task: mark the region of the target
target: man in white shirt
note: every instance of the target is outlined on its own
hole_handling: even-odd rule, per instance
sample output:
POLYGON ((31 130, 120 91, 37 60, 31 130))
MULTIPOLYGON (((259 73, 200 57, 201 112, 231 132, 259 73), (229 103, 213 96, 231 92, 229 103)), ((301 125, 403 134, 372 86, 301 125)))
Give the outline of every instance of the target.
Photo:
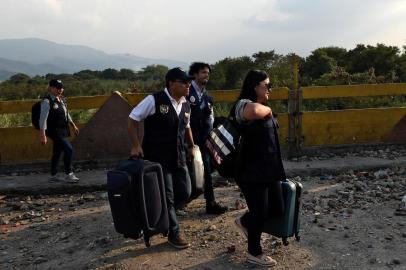
POLYGON ((191 81, 193 77, 188 75, 179 68, 173 68, 167 72, 165 77, 166 83, 165 89, 148 96, 137 105, 131 112, 129 116, 128 127, 129 134, 132 142, 131 155, 143 157, 148 160, 160 163, 163 169, 169 218, 169 227, 168 242, 175 247, 181 249, 191 246, 180 234, 180 229, 175 210, 175 205, 179 206, 187 202, 191 193, 191 184, 186 162, 187 154, 185 151, 187 142, 190 156, 194 145, 193 138, 190 126, 190 107, 185 98, 188 94, 191 81), (139 137, 140 121, 144 121, 144 134, 142 144, 139 137))

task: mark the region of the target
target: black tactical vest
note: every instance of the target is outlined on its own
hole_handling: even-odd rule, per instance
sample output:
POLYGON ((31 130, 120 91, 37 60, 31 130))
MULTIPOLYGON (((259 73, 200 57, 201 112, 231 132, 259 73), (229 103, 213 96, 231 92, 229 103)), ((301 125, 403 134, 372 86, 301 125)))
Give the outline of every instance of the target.
MULTIPOLYGON (((49 94, 46 98, 50 101, 50 105, 49 114, 47 120, 47 124, 46 135, 51 138, 54 137, 69 137, 70 133, 68 119, 67 114, 68 112, 64 110, 62 102, 57 101, 56 99, 52 99, 49 94)), ((66 107, 66 102, 65 105, 66 107)), ((67 111, 67 106, 66 109, 67 111)))
POLYGON ((158 162, 163 166, 170 170, 186 165, 185 140, 185 132, 187 123, 190 116, 190 107, 188 102, 183 103, 181 111, 178 116, 168 96, 164 91, 161 91, 153 94, 155 101, 155 113, 144 120, 144 129, 143 150, 145 158, 151 161, 158 162))
POLYGON ((213 127, 212 119, 210 118, 212 106, 213 106, 213 98, 207 95, 206 90, 200 99, 196 89, 191 84, 190 91, 189 95, 186 99, 190 102, 191 112, 191 123, 190 123, 193 135, 194 143, 202 147, 205 143, 207 137, 209 133, 213 127))
POLYGON ((256 120, 244 125, 243 129, 242 158, 242 169, 243 173, 241 181, 244 182, 261 182, 265 183, 275 181, 282 181, 286 179, 285 171, 282 162, 278 134, 278 124, 276 118, 271 118, 267 120, 256 120))

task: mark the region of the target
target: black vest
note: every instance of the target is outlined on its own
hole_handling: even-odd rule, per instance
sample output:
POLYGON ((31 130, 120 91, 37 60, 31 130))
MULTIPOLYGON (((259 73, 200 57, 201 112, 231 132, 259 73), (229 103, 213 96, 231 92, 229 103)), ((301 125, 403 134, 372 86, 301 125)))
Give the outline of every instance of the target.
MULTIPOLYGON (((68 112, 64 110, 62 102, 57 101, 56 99, 52 100, 51 96, 47 95, 45 98, 49 99, 50 105, 49 114, 47 120, 47 127, 46 132, 47 136, 51 138, 56 137, 69 137, 70 133, 68 119, 67 114, 68 112)), ((65 107, 67 102, 63 101, 65 105, 65 107)), ((67 106, 66 109, 67 111, 67 106)))
POLYGON ((284 181, 286 178, 285 172, 282 161, 281 156, 278 134, 277 130, 279 126, 275 118, 271 118, 267 120, 256 120, 246 124, 243 126, 242 165, 242 182, 261 182, 265 183, 275 181, 284 181))
POLYGON ((155 101, 155 113, 144 120, 144 129, 143 150, 145 158, 151 161, 157 162, 168 169, 172 170, 185 165, 186 164, 185 141, 185 132, 188 119, 190 116, 190 107, 188 102, 183 103, 181 111, 178 116, 168 96, 164 91, 161 91, 153 94, 155 101))
POLYGON ((213 104, 213 98, 207 95, 207 91, 204 91, 202 96, 200 99, 196 89, 191 84, 189 95, 186 99, 190 102, 191 112, 191 123, 190 123, 193 135, 194 143, 202 147, 205 143, 207 137, 209 133, 213 127, 212 119, 210 117, 213 104))

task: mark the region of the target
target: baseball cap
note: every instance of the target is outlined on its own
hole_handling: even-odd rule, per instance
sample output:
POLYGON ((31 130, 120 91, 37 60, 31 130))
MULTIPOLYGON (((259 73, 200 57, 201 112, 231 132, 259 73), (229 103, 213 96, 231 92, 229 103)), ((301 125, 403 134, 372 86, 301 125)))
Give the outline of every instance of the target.
POLYGON ((165 79, 167 82, 170 81, 180 80, 185 81, 190 81, 194 79, 194 76, 190 76, 184 71, 181 68, 177 67, 176 68, 170 69, 166 74, 165 79))
POLYGON ((49 87, 54 87, 58 89, 63 89, 64 87, 64 86, 61 80, 53 79, 51 79, 49 83, 49 87))

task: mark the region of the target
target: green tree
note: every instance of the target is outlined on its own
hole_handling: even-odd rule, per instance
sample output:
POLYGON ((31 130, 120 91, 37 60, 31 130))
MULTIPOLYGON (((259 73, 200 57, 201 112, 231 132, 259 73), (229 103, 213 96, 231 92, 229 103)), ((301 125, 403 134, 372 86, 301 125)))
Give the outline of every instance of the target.
POLYGON ((46 79, 44 78, 46 77, 40 76, 36 76, 32 77, 30 80, 29 79, 27 83, 31 85, 43 85, 47 83, 46 79))
POLYGON ((141 70, 136 73, 136 78, 137 80, 146 81, 150 80, 155 81, 164 81, 165 76, 169 68, 163 65, 148 65, 141 70))
POLYGON ((400 55, 399 56, 396 62, 396 75, 397 73, 399 77, 399 81, 404 82, 406 82, 406 46, 403 46, 403 53, 400 55))
POLYGON ((130 69, 122 68, 121 70, 120 68, 119 74, 120 75, 118 75, 120 79, 130 80, 134 80, 136 77, 136 75, 134 71, 130 69))
POLYGON ((104 79, 108 79, 115 80, 119 79, 119 72, 115 69, 110 68, 103 70, 101 73, 100 77, 104 79))
POLYGON ((30 76, 27 75, 22 73, 17 73, 19 74, 16 74, 10 77, 7 81, 13 84, 27 83, 30 79, 30 76))
POLYGON ((254 60, 254 63, 257 69, 265 70, 273 66, 279 61, 282 56, 283 55, 276 54, 274 50, 270 50, 272 51, 265 52, 259 51, 261 52, 255 53, 252 56, 254 60))
POLYGON ((306 77, 308 77, 312 79, 316 79, 320 77, 322 74, 329 73, 335 65, 336 66, 337 66, 337 62, 333 57, 328 55, 326 50, 324 49, 326 48, 320 48, 313 51, 310 56, 307 57, 303 66, 302 65, 302 70, 301 74, 306 77))
POLYGON ((222 89, 226 90, 231 89, 240 89, 242 84, 243 79, 249 70, 254 68, 254 63, 252 59, 248 56, 241 56, 243 57, 231 58, 226 58, 215 63, 212 67, 213 68, 212 73, 213 75, 210 80, 208 86, 209 89, 222 89), (218 74, 214 75, 218 70, 218 74))
POLYGON ((88 80, 92 79, 101 78, 101 71, 94 71, 87 69, 72 74, 80 80, 88 80))
POLYGON ((225 81, 225 73, 224 66, 219 64, 216 64, 211 66, 210 80, 209 81, 207 87, 210 90, 220 90, 224 89, 225 81))
POLYGON ((279 87, 291 87, 293 83, 293 62, 297 62, 299 66, 300 71, 300 65, 304 62, 303 58, 293 53, 291 53, 285 56, 281 55, 280 54, 271 67, 266 70, 270 77, 270 80, 273 85, 279 87))
POLYGON ((396 64, 398 60, 399 56, 399 48, 395 46, 387 46, 383 44, 378 43, 375 47, 370 45, 366 46, 361 44, 357 45, 353 50, 348 51, 346 59, 347 59, 347 70, 351 73, 361 73, 373 68, 375 69, 375 74, 378 76, 388 76, 388 74, 393 74, 394 71, 396 71, 396 64))

